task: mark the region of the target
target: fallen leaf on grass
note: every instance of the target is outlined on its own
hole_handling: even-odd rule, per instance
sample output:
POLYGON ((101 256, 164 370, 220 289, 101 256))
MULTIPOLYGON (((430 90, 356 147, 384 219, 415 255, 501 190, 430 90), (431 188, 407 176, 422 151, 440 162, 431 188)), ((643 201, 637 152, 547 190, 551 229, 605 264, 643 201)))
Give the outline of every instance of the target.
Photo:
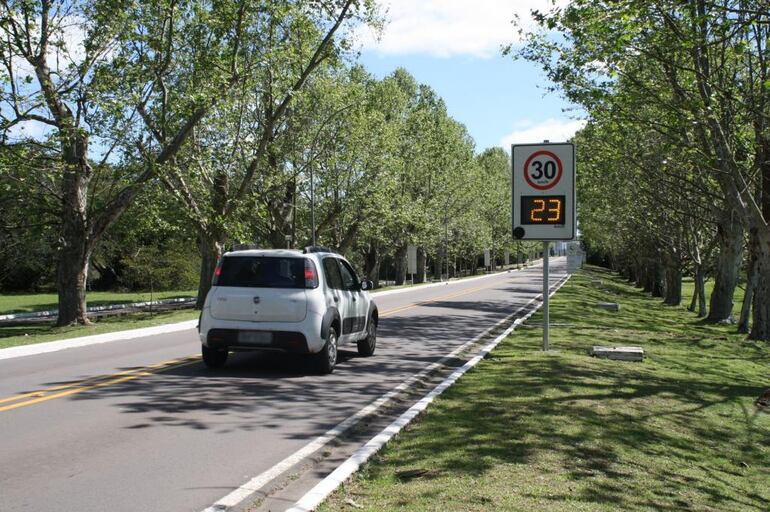
POLYGON ((413 469, 411 470, 405 470, 396 472, 396 477, 403 482, 412 480, 416 478, 425 477, 434 477, 440 474, 440 471, 436 470, 422 469, 413 469))
POLYGON ((361 509, 364 508, 363 506, 348 498, 348 499, 345 500, 345 503, 355 508, 361 509))

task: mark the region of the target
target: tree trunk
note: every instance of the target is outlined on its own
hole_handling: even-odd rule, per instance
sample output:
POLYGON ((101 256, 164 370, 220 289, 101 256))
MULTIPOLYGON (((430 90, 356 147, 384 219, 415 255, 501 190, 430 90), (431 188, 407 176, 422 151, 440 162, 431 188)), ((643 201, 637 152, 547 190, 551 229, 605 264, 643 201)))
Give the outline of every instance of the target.
POLYGON ((636 269, 635 276, 636 274, 635 286, 638 288, 644 288, 647 278, 647 270, 644 265, 637 264, 636 269))
POLYGON ((395 285, 399 286, 404 284, 406 280, 407 269, 406 260, 406 254, 407 250, 406 246, 402 246, 397 249, 394 256, 395 278, 394 276, 395 285))
POLYGON ((755 263, 756 275, 756 285, 753 292, 752 311, 752 325, 748 339, 770 341, 770 233, 766 225, 760 226, 752 226, 750 235, 753 241, 751 247, 752 259, 755 263))
POLYGON ((446 263, 443 253, 443 247, 439 247, 441 248, 437 248, 436 256, 433 260, 433 278, 440 281, 442 277, 443 267, 445 267, 446 263))
POLYGON ((67 238, 61 237, 66 245, 60 249, 57 264, 58 313, 57 326, 80 324, 86 325, 90 323, 86 313, 86 288, 90 255, 90 250, 86 248, 88 241, 71 236, 67 238))
POLYGON ((698 302, 698 285, 696 280, 690 304, 687 308, 689 312, 695 312, 698 302))
POLYGON ((675 266, 667 266, 665 269, 665 292, 664 303, 673 306, 677 306, 681 304, 682 296, 682 273, 679 267, 675 266))
POLYGON ((702 266, 698 266, 695 277, 695 290, 697 295, 698 301, 698 309, 697 316, 702 318, 707 315, 707 311, 705 293, 705 272, 702 266))
POLYGON ((364 274, 366 278, 372 280, 375 288, 379 288, 379 276, 380 260, 379 247, 377 243, 378 242, 370 241, 366 247, 364 254, 364 274))
POLYGON ((87 200, 89 183, 93 173, 87 159, 88 137, 73 129, 60 131, 63 159, 65 167, 62 179, 62 204, 61 235, 57 266, 58 312, 57 325, 90 324, 86 312, 86 289, 89 261, 94 241, 89 239, 88 210, 87 200))
POLYGON ((738 323, 738 332, 748 334, 750 326, 750 319, 753 301, 754 292, 757 284, 757 274, 755 256, 755 250, 750 248, 757 242, 750 240, 749 263, 747 273, 747 280, 740 316, 738 323))
POLYGON ((719 250, 714 275, 715 282, 710 301, 708 320, 712 322, 733 321, 734 294, 737 284, 743 255, 744 233, 743 226, 740 221, 738 214, 732 210, 726 210, 719 221, 717 229, 717 238, 719 250))
POLYGON ((198 293, 196 304, 196 309, 202 309, 207 295, 211 287, 215 269, 218 262, 224 251, 224 243, 216 239, 222 237, 215 237, 205 233, 199 233, 199 238, 198 243, 201 260, 198 293))
POLYGON ((420 247, 417 247, 417 272, 414 277, 414 283, 424 283, 426 278, 426 254, 424 248, 420 247))
POLYGON ((649 263, 645 265, 644 275, 645 274, 643 291, 651 294, 655 286, 655 273, 653 264, 649 263))
POLYGON ((664 297, 664 274, 662 266, 659 262, 655 262, 653 266, 652 278, 653 280, 651 293, 653 297, 664 297))

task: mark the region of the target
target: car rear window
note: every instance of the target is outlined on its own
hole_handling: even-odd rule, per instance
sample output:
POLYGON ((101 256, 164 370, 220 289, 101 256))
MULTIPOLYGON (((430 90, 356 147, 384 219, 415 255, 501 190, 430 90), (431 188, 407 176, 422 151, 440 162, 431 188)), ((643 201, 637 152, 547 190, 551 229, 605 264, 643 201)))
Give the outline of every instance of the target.
POLYGON ((304 258, 251 256, 230 256, 223 259, 221 271, 216 283, 217 286, 238 287, 272 288, 305 288, 304 265, 304 258))

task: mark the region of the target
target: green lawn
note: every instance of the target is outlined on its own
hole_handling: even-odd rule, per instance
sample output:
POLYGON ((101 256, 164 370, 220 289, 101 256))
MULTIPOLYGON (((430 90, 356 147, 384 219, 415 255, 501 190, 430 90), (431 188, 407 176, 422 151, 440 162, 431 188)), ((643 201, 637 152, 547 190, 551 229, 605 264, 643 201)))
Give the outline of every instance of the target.
MULTIPOLYGON (((735 291, 733 300, 734 300, 733 314, 736 322, 740 316, 744 296, 745 276, 743 277, 735 291)), ((694 290, 694 280, 691 278, 685 278, 683 281, 682 296, 682 303, 685 308, 688 307, 691 301, 694 290)), ((708 279, 705 284, 706 307, 708 311, 710 298, 714 285, 714 279, 708 279)))
POLYGON ((89 326, 56 327, 51 324, 36 324, 23 326, 5 327, 0 327, 0 349, 14 346, 31 344, 105 333, 179 322, 188 320, 197 319, 200 312, 196 310, 179 310, 151 314, 144 312, 131 314, 123 316, 114 316, 106 317, 89 326))
POLYGON ((755 408, 753 401, 770 384, 768 344, 747 341, 730 326, 707 325, 681 307, 667 307, 601 269, 590 268, 577 275, 553 298, 551 322, 570 325, 551 328, 552 353, 540 353, 541 329, 520 328, 430 407, 424 416, 394 440, 349 483, 331 497, 321 510, 490 511, 679 511, 767 511, 770 498, 770 415, 755 408), (643 345, 648 358, 642 363, 599 360, 586 355, 592 345, 643 345), (615 301, 621 304, 620 313, 609 313, 592 306, 598 301, 615 301))
MULTIPOLYGON (((12 294, 0 295, 0 315, 6 314, 53 310, 58 309, 58 302, 56 293, 48 294, 12 294)), ((88 307, 95 306, 150 301, 150 292, 89 292, 87 296, 88 307)), ((197 297, 197 290, 177 290, 173 291, 154 292, 151 298, 155 300, 182 297, 197 297)))

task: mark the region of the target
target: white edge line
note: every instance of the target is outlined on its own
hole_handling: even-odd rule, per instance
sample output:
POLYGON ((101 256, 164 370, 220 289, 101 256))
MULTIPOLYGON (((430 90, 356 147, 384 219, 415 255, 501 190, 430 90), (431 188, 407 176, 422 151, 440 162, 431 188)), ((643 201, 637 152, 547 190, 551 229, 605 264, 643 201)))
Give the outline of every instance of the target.
POLYGON ((369 293, 375 298, 384 296, 425 289, 440 286, 449 286, 462 283, 466 283, 501 275, 507 273, 520 271, 532 268, 537 268, 537 266, 542 264, 540 259, 536 260, 532 260, 529 265, 516 269, 511 268, 507 270, 497 271, 492 273, 479 276, 465 278, 428 284, 424 284, 391 290, 379 291, 375 290, 369 293))
MULTIPOLYGON (((474 357, 456 370, 430 392, 406 411, 387 427, 360 448, 349 458, 302 497, 286 512, 311 512, 376 453, 393 437, 412 421, 420 413, 426 409, 431 402, 448 388, 464 374, 476 365, 518 326, 540 309, 541 303, 523 317, 515 320, 511 326, 486 346, 474 357)), ((553 296, 569 279, 569 275, 559 282, 548 296, 553 296)))
MULTIPOLYGON (((510 314, 482 332, 472 339, 440 359, 409 378, 389 392, 383 395, 337 425, 290 455, 264 472, 254 477, 204 510, 202 512, 220 512, 228 508, 236 506, 272 481, 293 466, 305 459, 342 434, 366 417, 374 413, 414 383, 463 351, 493 330, 506 322, 523 310, 529 308, 531 304, 541 298, 543 294, 539 294, 510 314)), ((539 308, 535 308, 522 319, 528 318, 539 308)), ((562 283, 557 286, 561 288, 562 283)))
POLYGON ((0 349, 0 360, 34 355, 97 344, 176 332, 191 329, 196 327, 198 319, 188 321, 129 330, 80 337, 55 341, 26 345, 0 349))

